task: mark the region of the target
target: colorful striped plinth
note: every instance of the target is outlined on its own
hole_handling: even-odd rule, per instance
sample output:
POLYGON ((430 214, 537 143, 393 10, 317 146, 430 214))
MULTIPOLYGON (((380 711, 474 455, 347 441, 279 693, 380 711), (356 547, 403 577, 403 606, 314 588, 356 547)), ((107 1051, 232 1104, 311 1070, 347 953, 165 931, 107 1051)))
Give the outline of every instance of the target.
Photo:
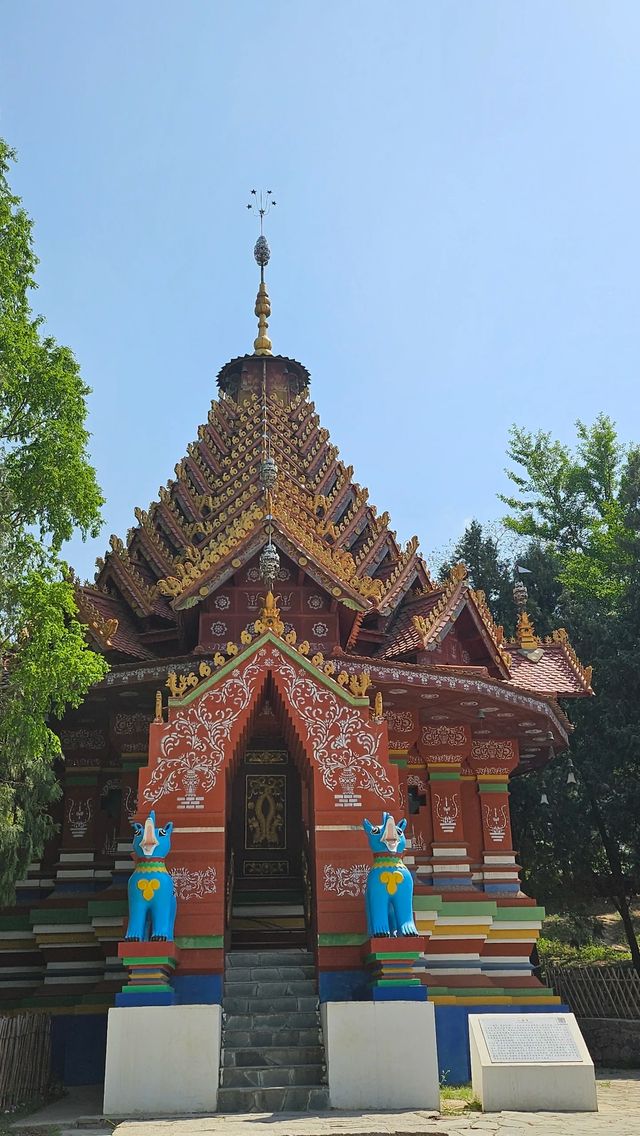
POLYGON ((425 949, 425 941, 420 937, 378 937, 367 940, 363 946, 363 958, 373 1001, 394 1001, 398 1000, 425 1001, 427 997, 426 988, 416 976, 414 968, 417 960, 425 949))
POLYGON ((116 997, 116 1006, 127 1006, 173 1005, 175 1001, 175 992, 171 982, 180 954, 179 949, 174 942, 162 941, 131 942, 122 940, 118 946, 118 955, 129 972, 128 982, 116 997))

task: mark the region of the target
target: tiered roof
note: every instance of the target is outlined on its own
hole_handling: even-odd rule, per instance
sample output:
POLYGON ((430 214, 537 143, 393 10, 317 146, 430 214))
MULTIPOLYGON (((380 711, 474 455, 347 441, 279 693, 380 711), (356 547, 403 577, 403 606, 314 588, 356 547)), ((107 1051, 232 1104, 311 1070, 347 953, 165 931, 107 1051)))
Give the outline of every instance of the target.
POLYGON ((308 396, 308 373, 299 363, 279 356, 251 356, 234 360, 219 373, 220 396, 170 480, 147 511, 136 509, 137 525, 129 530, 126 543, 112 535, 110 551, 99 561, 95 585, 78 588, 79 610, 94 642, 115 661, 180 654, 182 614, 202 602, 261 550, 269 527, 275 544, 351 614, 343 649, 356 654, 374 654, 378 660, 435 663, 443 641, 463 625, 467 642, 472 637, 481 662, 495 677, 520 688, 552 696, 590 693, 590 675, 578 662, 563 632, 531 651, 505 642, 502 627, 496 626, 483 593, 470 588, 464 565, 456 566, 445 584, 434 584, 418 551, 417 537, 401 547, 385 513, 379 514, 349 467, 341 461, 308 396), (277 482, 266 498, 259 476, 265 435, 278 468, 277 482))

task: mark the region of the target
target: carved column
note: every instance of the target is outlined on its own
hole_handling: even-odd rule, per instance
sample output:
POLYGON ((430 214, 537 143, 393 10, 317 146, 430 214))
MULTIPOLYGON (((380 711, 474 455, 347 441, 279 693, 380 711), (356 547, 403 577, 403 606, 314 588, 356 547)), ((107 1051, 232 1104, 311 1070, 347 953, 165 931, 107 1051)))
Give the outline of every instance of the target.
POLYGON ((518 749, 516 740, 487 740, 473 739, 470 763, 476 774, 482 825, 483 843, 482 885, 485 892, 504 895, 516 894, 520 891, 519 871, 512 845, 508 789, 509 775, 518 763, 518 749))
POLYGON ((429 723, 422 727, 419 745, 420 753, 424 757, 429 774, 429 793, 433 833, 431 865, 433 886, 437 891, 472 887, 470 860, 465 836, 461 779, 461 766, 470 753, 471 739, 469 728, 463 725, 448 726, 429 723))

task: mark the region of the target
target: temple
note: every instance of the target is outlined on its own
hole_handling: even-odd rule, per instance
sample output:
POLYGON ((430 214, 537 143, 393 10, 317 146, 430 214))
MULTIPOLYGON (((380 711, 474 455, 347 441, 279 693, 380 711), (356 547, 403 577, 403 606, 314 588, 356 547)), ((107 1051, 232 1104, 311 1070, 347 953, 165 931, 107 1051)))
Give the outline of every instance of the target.
POLYGON ((149 509, 138 509, 125 541, 113 535, 92 584, 75 583, 78 610, 91 646, 109 660, 109 674, 58 726, 65 760, 60 765, 59 834, 18 885, 16 905, 0 914, 0 982, 2 1009, 51 1013, 57 1076, 70 1085, 102 1079, 107 1010, 116 1005, 223 1004, 233 954, 302 951, 320 1003, 370 999, 371 977, 363 894, 371 856, 361 825, 385 811, 408 820, 406 864, 413 876, 415 918, 422 946, 411 967, 412 979, 435 1008, 440 1065, 451 1081, 468 1079, 466 1017, 471 1009, 553 1009, 559 1002, 533 975, 530 956, 544 913, 521 889, 509 815, 509 778, 541 767, 568 746, 571 725, 559 701, 591 694, 590 669, 582 667, 562 629, 542 642, 526 612, 526 590, 515 590, 519 609, 516 640, 506 641, 481 592, 472 588, 461 563, 444 582, 433 580, 413 538, 403 546, 332 444, 309 396, 310 375, 302 363, 273 352, 267 329, 271 306, 263 275, 269 248, 261 236, 255 248, 260 271, 255 350, 223 365, 206 422, 149 509), (133 820, 143 823, 152 808, 159 823, 174 821, 168 864, 178 902, 173 950, 154 942, 149 966, 123 943, 133 820))

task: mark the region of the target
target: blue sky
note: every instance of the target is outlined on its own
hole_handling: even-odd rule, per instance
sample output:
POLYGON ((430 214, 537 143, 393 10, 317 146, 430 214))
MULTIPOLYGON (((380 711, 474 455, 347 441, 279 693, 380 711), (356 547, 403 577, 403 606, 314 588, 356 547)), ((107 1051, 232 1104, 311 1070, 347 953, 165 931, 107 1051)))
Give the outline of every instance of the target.
POLYGON ((74 542, 66 554, 85 577, 113 532, 125 535, 136 505, 148 506, 205 419, 219 366, 252 348, 257 275, 251 251, 257 231, 244 206, 253 185, 273 188, 279 205, 268 222, 273 349, 306 363, 319 416, 379 508, 388 508, 401 540, 417 533, 428 556, 459 536, 467 519, 499 517, 508 426, 514 422, 571 440, 576 416, 590 422, 601 409, 616 419, 624 439, 640 441, 638 286, 640 174, 640 8, 637 3, 572 0, 424 0, 384 3, 377 0, 198 2, 4 0, 0 54, 0 132, 20 153, 12 181, 35 221, 40 287, 33 306, 47 317, 47 331, 74 349, 92 393, 90 401, 91 452, 106 499, 104 532, 96 542, 74 542))

